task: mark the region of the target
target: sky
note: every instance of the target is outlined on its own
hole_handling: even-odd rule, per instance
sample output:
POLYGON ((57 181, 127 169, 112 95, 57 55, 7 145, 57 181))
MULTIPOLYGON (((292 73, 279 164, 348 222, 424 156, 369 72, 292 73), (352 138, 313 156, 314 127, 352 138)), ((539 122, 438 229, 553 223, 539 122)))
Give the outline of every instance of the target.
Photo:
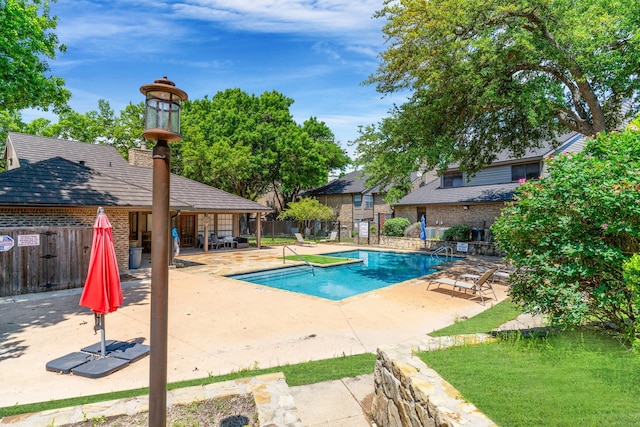
MULTIPOLYGON (((383 0, 225 0, 135 1, 59 0, 51 5, 51 15, 59 17, 55 33, 68 50, 49 62, 52 74, 64 78, 68 89, 72 92, 71 107, 81 113, 98 109, 98 99, 106 99, 117 114, 128 104, 144 101, 139 87, 166 76, 193 99, 210 98, 218 92, 234 87, 255 95, 275 90, 294 100, 290 111, 299 125, 311 117, 316 117, 331 129, 340 145, 352 156, 355 149, 347 144, 359 136, 358 127, 379 122, 398 101, 398 96, 384 96, 375 90, 375 85, 363 85, 364 81, 377 70, 380 62, 378 56, 386 47, 381 29, 385 21, 373 18, 373 14, 383 6, 383 0)), ((23 120, 29 121, 37 117, 52 117, 38 111, 23 113, 23 120)))

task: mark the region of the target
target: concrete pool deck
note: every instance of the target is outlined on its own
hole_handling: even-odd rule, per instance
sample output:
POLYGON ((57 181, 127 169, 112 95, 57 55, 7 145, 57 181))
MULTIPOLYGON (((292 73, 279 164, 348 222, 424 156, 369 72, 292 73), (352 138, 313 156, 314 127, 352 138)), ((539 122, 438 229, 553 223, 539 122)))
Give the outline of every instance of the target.
MULTIPOLYGON (((461 318, 470 317, 492 306, 492 301, 483 306, 472 294, 457 293, 452 297, 450 288, 426 290, 426 280, 412 280, 340 301, 332 301, 246 283, 227 278, 222 275, 282 266, 282 246, 269 249, 186 254, 179 257, 186 268, 171 269, 169 276, 168 382, 198 378, 251 368, 261 368, 375 351, 382 344, 399 344, 423 338, 430 332, 448 325, 461 318)), ((0 369, 2 380, 0 407, 144 387, 149 383, 149 358, 144 358, 119 371, 98 380, 45 371, 45 363, 99 341, 93 330, 93 313, 78 305, 80 289, 64 291, 0 298, 0 369)), ((122 308, 106 316, 106 339, 126 341, 133 340, 147 344, 150 334, 150 279, 144 278, 123 283, 125 300, 122 308)), ((470 257, 451 266, 456 274, 477 267, 500 263, 499 259, 470 257)), ((358 248, 342 245, 319 244, 315 247, 294 247, 299 254, 323 253, 358 248)), ((507 296, 507 287, 496 282, 494 286, 499 302, 507 296)), ((130 272, 144 277, 145 270, 130 272)))

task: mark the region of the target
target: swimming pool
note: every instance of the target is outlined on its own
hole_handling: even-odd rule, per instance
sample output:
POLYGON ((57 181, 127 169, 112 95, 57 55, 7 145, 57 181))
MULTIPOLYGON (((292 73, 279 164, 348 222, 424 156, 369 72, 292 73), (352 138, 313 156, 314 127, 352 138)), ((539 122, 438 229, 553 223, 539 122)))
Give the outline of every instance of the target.
POLYGON ((313 275, 310 267, 306 265, 228 276, 235 279, 271 287, 320 297, 332 300, 340 300, 414 278, 436 272, 435 266, 447 261, 443 258, 417 253, 406 253, 363 250, 348 251, 323 254, 329 256, 358 259, 362 262, 324 267, 315 267, 313 275))

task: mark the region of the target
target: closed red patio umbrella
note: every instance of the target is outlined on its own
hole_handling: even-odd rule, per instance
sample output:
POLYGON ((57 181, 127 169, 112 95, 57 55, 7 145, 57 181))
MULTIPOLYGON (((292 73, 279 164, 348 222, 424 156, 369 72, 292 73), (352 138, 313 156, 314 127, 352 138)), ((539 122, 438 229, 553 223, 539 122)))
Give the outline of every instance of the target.
POLYGON ((105 357, 104 314, 116 311, 123 302, 123 297, 112 232, 112 227, 103 209, 99 207, 97 216, 94 226, 93 240, 87 277, 79 304, 90 309, 95 313, 96 323, 95 329, 101 329, 101 355, 105 357))

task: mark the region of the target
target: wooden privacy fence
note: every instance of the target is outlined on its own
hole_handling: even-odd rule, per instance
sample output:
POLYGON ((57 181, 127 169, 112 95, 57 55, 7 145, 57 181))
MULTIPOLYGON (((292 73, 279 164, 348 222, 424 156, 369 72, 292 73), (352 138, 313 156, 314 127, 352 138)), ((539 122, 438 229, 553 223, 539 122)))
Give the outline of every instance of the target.
POLYGON ((5 235, 14 240, 14 246, 8 250, 6 243, 8 239, 4 239, 5 245, 0 252, 0 297, 82 287, 86 278, 91 250, 93 231, 93 227, 36 227, 32 228, 0 228, 0 243, 5 235))

